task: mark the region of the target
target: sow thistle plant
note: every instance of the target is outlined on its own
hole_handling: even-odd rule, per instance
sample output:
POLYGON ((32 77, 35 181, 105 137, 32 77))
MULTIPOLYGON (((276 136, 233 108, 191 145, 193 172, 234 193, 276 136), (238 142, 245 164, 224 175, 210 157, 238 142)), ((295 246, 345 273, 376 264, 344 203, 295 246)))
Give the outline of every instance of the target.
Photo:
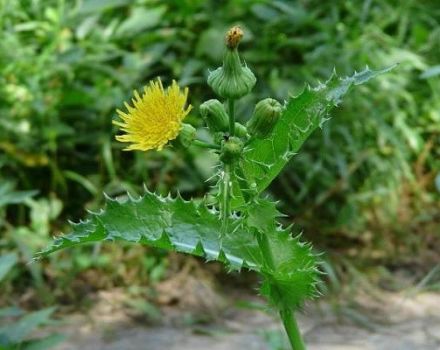
POLYGON ((211 144, 197 139, 195 128, 182 122, 193 107, 187 105, 188 89, 181 89, 175 81, 166 89, 159 79, 149 83, 141 94, 135 91, 131 104, 125 103, 125 111, 118 110, 119 120, 114 121, 122 133, 115 138, 127 145, 126 150, 146 151, 160 150, 175 138, 186 147, 196 147, 218 154, 219 164, 214 191, 214 201, 206 199, 185 201, 180 195, 163 197, 146 190, 142 198, 106 199, 106 207, 100 213, 90 213, 88 220, 72 225, 72 233, 55 239, 51 246, 36 256, 41 258, 61 249, 91 242, 108 241, 128 241, 202 257, 209 261, 221 261, 229 271, 253 270, 262 276, 260 292, 279 313, 293 350, 306 349, 293 314, 305 301, 318 295, 317 286, 320 274, 319 259, 309 243, 303 242, 297 228, 284 226, 278 221, 282 215, 277 209, 277 204, 261 194, 299 150, 305 140, 328 119, 328 113, 336 105, 352 86, 362 84, 393 67, 377 71, 367 69, 350 77, 337 78, 335 74, 325 83, 314 88, 306 87, 302 93, 282 103, 269 97, 257 103, 245 126, 235 120, 235 104, 237 100, 249 94, 256 83, 256 77, 241 59, 237 49, 244 32, 238 27, 234 27, 226 34, 226 48, 222 66, 209 73, 208 84, 221 100, 212 99, 203 103, 199 109, 213 140, 211 144))

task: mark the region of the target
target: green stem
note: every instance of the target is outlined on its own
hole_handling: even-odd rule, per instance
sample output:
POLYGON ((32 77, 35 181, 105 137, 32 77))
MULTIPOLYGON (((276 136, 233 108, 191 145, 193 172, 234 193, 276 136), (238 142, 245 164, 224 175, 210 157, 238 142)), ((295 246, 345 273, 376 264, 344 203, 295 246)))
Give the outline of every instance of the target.
POLYGON ((235 100, 233 99, 229 99, 228 102, 229 120, 229 130, 230 136, 234 136, 235 134, 235 100))
POLYGON ((290 344, 291 344, 292 350, 306 350, 306 348, 293 313, 288 307, 284 309, 280 310, 280 316, 282 320, 283 324, 288 336, 290 344))
POLYGON ((227 219, 229 218, 231 209, 230 206, 231 190, 230 186, 231 180, 231 166, 225 163, 224 168, 224 172, 222 196, 222 214, 221 212, 222 220, 222 233, 226 233, 227 227, 227 219))
POLYGON ((204 148, 215 149, 219 150, 220 148, 220 146, 219 145, 207 143, 203 141, 199 140, 194 140, 192 144, 199 147, 204 148))

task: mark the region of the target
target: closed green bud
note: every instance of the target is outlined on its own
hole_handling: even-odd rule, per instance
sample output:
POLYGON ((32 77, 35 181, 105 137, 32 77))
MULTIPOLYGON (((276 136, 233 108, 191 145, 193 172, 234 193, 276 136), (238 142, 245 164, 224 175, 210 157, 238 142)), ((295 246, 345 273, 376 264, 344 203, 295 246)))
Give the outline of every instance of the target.
POLYGON ((243 35, 243 33, 239 27, 233 27, 228 33, 226 37, 226 44, 227 48, 223 62, 223 66, 218 68, 210 73, 208 77, 208 85, 212 88, 215 93, 223 98, 230 99, 238 99, 250 93, 256 82, 256 77, 248 67, 242 63, 237 50, 238 45, 243 35))
POLYGON ((281 114, 283 108, 281 104, 277 101, 271 98, 267 98, 257 103, 255 107, 253 115, 247 124, 247 128, 250 135, 262 139, 267 137, 271 133, 277 122, 281 114))
POLYGON ((203 103, 200 107, 200 112, 208 127, 212 132, 227 132, 229 125, 229 118, 223 104, 219 101, 215 99, 211 99, 203 103))
POLYGON ((196 130, 192 125, 183 123, 182 126, 181 130, 178 137, 179 142, 185 147, 189 147, 192 143, 194 140, 196 136, 196 130))
POLYGON ((223 141, 220 156, 220 160, 226 164, 230 164, 239 159, 242 153, 244 147, 243 143, 239 138, 235 137, 231 137, 227 140, 223 141))
POLYGON ((247 128, 243 125, 237 122, 235 124, 235 135, 242 138, 246 137, 248 134, 247 128))

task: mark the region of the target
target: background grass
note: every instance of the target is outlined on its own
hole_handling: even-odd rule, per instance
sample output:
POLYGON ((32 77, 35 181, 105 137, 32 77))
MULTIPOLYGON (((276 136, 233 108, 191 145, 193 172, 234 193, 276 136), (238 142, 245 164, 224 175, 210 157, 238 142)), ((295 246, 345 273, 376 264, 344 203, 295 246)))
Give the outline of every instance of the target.
MULTIPOLYGON (((93 290, 115 286, 152 285, 166 274, 169 259, 163 253, 132 246, 93 246, 62 253, 41 264, 25 265, 33 253, 62 231, 67 219, 78 220, 85 216, 85 209, 98 209, 102 203, 104 191, 112 197, 126 192, 141 193, 143 183, 157 192, 180 191, 185 196, 199 196, 208 191, 213 158, 205 154, 172 146, 159 153, 124 153, 115 141, 111 122, 118 107, 131 96, 132 91, 158 76, 166 83, 174 79, 189 87, 191 103, 197 107, 203 101, 214 96, 205 83, 208 71, 219 66, 223 52, 223 34, 229 26, 240 23, 246 34, 242 47, 243 56, 258 78, 255 94, 237 105, 238 116, 244 121, 254 101, 269 96, 282 100, 301 91, 306 83, 313 85, 325 80, 335 71, 341 76, 366 67, 379 68, 398 62, 399 67, 387 75, 352 92, 320 132, 315 133, 270 189, 290 216, 289 220, 298 223, 317 248, 326 252, 326 267, 332 286, 336 288, 344 276, 370 277, 384 288, 396 288, 391 277, 395 271, 403 270, 410 283, 417 283, 438 261, 440 218, 440 9, 436 0, 336 1, 326 2, 315 0, 281 1, 233 0, 228 1, 182 0, 159 1, 145 0, 72 1, 56 0, 0 1, 0 252, 18 257, 17 261, 0 286, 0 303, 16 301, 17 292, 32 304, 72 303, 93 290), (370 276, 371 268, 382 273, 370 276)), ((187 119, 195 126, 203 127, 196 107, 187 119)))

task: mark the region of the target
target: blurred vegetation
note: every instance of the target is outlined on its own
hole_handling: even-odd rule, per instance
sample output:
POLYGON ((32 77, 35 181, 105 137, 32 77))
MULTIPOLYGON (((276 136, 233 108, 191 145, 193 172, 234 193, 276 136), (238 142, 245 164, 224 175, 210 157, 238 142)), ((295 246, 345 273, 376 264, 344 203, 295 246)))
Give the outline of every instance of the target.
MULTIPOLYGON (((240 24, 244 29, 243 57, 259 78, 254 95, 237 106, 238 115, 248 116, 250 100, 271 96, 281 100, 302 90, 306 82, 315 85, 329 77, 335 68, 338 75, 347 75, 368 65, 377 69, 400 61, 399 67, 385 76, 354 91, 321 132, 314 134, 281 177, 271 187, 294 222, 298 223, 319 249, 329 252, 328 272, 336 273, 333 284, 346 273, 377 265, 386 267, 389 275, 399 266, 420 267, 427 272, 438 259, 440 224, 440 10, 437 0, 335 1, 301 0, 293 1, 233 0, 228 1, 182 0, 157 1, 149 0, 68 1, 62 0, 0 1, 0 254, 16 254, 22 263, 14 267, 0 286, 1 302, 12 301, 14 291, 25 292, 23 302, 48 304, 55 299, 62 303, 76 301, 89 291, 119 285, 151 284, 163 278, 169 263, 166 255, 137 247, 93 246, 56 255, 43 267, 39 264, 26 265, 33 253, 62 231, 65 219, 78 220, 85 215, 85 209, 97 209, 103 201, 103 191, 111 196, 142 193, 142 184, 162 193, 179 190, 184 196, 199 196, 209 190, 212 160, 209 155, 173 146, 159 153, 124 153, 115 141, 111 122, 117 108, 131 96, 132 91, 159 75, 166 84, 174 78, 190 88, 191 103, 196 106, 204 99, 215 97, 206 84, 207 69, 217 68, 222 57, 224 31, 232 24, 240 24)), ((187 120, 195 126, 202 126, 196 107, 187 120)))

